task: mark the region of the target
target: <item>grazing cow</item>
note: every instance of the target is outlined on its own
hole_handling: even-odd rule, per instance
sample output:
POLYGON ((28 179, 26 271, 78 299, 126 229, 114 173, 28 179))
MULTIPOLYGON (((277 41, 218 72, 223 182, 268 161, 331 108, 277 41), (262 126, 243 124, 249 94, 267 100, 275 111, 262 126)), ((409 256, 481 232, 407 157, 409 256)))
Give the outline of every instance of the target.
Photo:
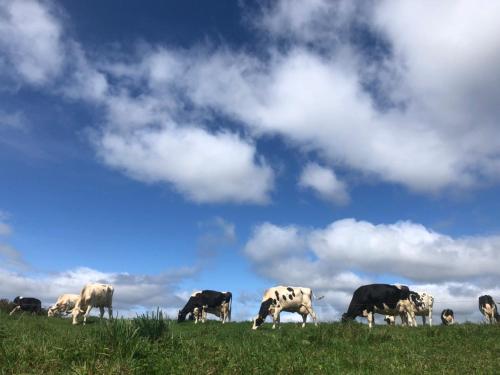
MULTIPOLYGON (((311 289, 303 287, 277 286, 266 290, 262 299, 261 306, 258 314, 254 319, 252 329, 256 329, 262 325, 268 315, 271 315, 273 319, 273 330, 276 326, 276 323, 280 324, 280 312, 282 311, 299 313, 303 319, 302 327, 305 327, 306 320, 308 315, 311 315, 315 325, 317 326, 317 318, 312 306, 313 293, 311 289)), ((324 297, 318 298, 316 299, 320 299, 324 297)))
POLYGON ((342 321, 345 322, 352 320, 359 316, 367 317, 370 329, 374 322, 374 313, 378 313, 393 316, 405 313, 409 314, 410 322, 415 322, 413 304, 409 301, 410 292, 407 286, 383 284, 372 284, 359 287, 354 293, 347 312, 342 315, 342 321))
POLYGON ((16 306, 14 308, 10 313, 9 315, 13 315, 16 312, 20 310, 24 312, 30 312, 33 314, 38 314, 41 310, 41 301, 37 298, 17 296, 13 301, 16 306))
POLYGON ((194 319, 196 325, 200 321, 203 323, 205 323, 207 319, 207 313, 211 313, 221 319, 223 323, 224 323, 229 315, 229 303, 225 302, 218 306, 211 308, 205 305, 200 308, 199 307, 195 307, 191 315, 194 319))
POLYGON ((454 319, 454 315, 453 310, 449 309, 444 309, 441 314, 441 320, 443 325, 452 325, 455 323, 454 319))
MULTIPOLYGON (((427 316, 429 319, 429 325, 432 326, 432 311, 434 299, 433 296, 426 292, 422 292, 418 293, 413 291, 410 291, 409 299, 412 305, 415 316, 422 316, 422 321, 425 326, 427 316)), ((401 319, 403 325, 417 325, 416 322, 410 321, 408 313, 405 312, 400 315, 401 319)), ((395 325, 395 316, 386 315, 384 319, 388 325, 395 325)))
POLYGON ((80 315, 84 314, 83 324, 85 325, 87 317, 93 307, 98 307, 100 310, 100 317, 102 320, 104 313, 104 308, 108 308, 109 319, 112 319, 112 301, 114 289, 111 285, 103 284, 87 284, 82 290, 78 299, 72 311, 73 320, 73 324, 77 324, 80 315))
POLYGON ((232 292, 221 292, 210 290, 201 290, 193 293, 184 307, 178 314, 178 322, 180 323, 186 320, 186 316, 189 314, 194 318, 196 323, 200 319, 204 320, 203 317, 203 310, 205 310, 205 318, 207 313, 211 313, 221 318, 223 324, 227 321, 231 321, 231 310, 232 292), (224 303, 226 307, 222 309, 224 303), (195 315, 195 309, 197 310, 195 315))
POLYGON ((48 309, 48 317, 53 317, 57 315, 61 315, 63 313, 70 314, 76 303, 80 297, 78 294, 62 294, 57 300, 56 304, 52 306, 48 309))
POLYGON ((479 309, 481 313, 485 318, 487 323, 493 324, 500 321, 500 315, 498 314, 498 310, 496 304, 493 299, 490 295, 484 295, 479 297, 478 302, 479 300, 479 309))

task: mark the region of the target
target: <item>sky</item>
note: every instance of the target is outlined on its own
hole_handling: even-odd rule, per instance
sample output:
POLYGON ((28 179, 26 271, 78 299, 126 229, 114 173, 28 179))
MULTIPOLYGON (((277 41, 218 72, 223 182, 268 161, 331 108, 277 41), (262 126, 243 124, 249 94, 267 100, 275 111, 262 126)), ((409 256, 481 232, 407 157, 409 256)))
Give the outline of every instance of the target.
MULTIPOLYGON (((70 1, 0 0, 0 297, 36 296, 48 307, 62 293, 77 293, 87 282, 107 282, 115 286, 114 307, 123 317, 160 307, 173 317, 194 290, 211 289, 234 292, 233 317, 244 321, 256 315, 264 289, 278 284, 310 287, 325 299, 314 303, 320 320, 337 320, 346 309, 356 287, 375 282, 408 284, 413 290, 430 292, 435 298, 435 320, 443 308, 452 308, 458 321, 480 320, 476 298, 485 293, 500 301, 500 37, 500 4, 492 1, 447 1, 436 2, 291 0, 261 1, 70 1)), ((290 314, 285 319, 301 319, 290 314)))

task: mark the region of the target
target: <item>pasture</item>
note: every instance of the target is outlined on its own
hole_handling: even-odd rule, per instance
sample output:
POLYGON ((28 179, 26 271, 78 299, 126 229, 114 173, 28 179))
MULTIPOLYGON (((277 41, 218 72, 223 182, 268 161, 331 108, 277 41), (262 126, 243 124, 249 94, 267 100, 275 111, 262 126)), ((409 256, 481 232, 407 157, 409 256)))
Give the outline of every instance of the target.
MULTIPOLYGON (((339 323, 323 323, 318 327, 309 324, 304 330, 296 324, 282 324, 281 330, 273 330, 268 322, 259 331, 252 331, 250 322, 231 323, 224 325, 214 321, 196 325, 191 322, 181 324, 165 319, 156 313, 130 320, 120 319, 109 322, 92 318, 87 326, 72 326, 70 320, 39 316, 19 315, 10 317, 0 311, 0 374, 296 374, 369 373, 388 374, 392 373, 491 374, 500 372, 500 325, 464 324, 447 327, 389 327, 379 324, 370 333, 366 325, 355 323, 343 325, 339 323)), ((382 323, 382 316, 377 316, 378 323, 382 323)))

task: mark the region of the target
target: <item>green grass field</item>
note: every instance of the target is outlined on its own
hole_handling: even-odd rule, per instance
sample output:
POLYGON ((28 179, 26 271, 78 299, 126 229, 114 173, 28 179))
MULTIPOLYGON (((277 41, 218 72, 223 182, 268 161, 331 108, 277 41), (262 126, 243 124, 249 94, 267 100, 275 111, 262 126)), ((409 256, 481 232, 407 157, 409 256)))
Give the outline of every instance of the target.
POLYGON ((416 328, 376 326, 370 333, 366 325, 358 324, 323 323, 318 327, 309 324, 304 330, 295 324, 283 324, 281 330, 272 330, 269 322, 257 331, 251 331, 249 322, 222 324, 213 321, 196 325, 191 322, 182 324, 149 316, 131 320, 116 320, 111 323, 94 320, 86 326, 72 326, 68 319, 22 316, 10 317, 0 312, 0 374, 260 374, 308 374, 361 373, 391 374, 395 373, 480 374, 500 374, 500 326, 466 324, 449 327, 420 327, 416 328))

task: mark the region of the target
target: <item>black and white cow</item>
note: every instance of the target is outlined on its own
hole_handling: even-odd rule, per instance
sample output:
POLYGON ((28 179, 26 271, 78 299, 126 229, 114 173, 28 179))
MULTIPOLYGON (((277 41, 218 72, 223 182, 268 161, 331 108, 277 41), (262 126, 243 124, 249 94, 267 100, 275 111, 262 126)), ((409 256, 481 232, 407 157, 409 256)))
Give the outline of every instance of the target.
POLYGON ((214 315, 221 319, 223 324, 229 316, 229 310, 230 304, 224 301, 221 305, 214 308, 209 308, 206 304, 202 308, 196 307, 194 308, 193 312, 190 317, 194 318, 196 325, 200 321, 203 323, 205 323, 207 319, 207 312, 214 315))
MULTIPOLYGON (((415 316, 421 316, 422 318, 423 325, 427 324, 426 323, 426 318, 429 318, 429 325, 432 326, 432 316, 434 299, 433 296, 426 292, 418 292, 410 291, 410 295, 409 298, 412 305, 415 316)), ((411 321, 409 316, 406 312, 401 315, 402 324, 404 325, 417 326, 417 321, 411 321)), ((387 315, 385 320, 388 324, 395 323, 394 317, 392 317, 392 321, 387 315)))
POLYGON ((453 310, 449 309, 444 309, 441 314, 441 320, 443 325, 452 325, 455 323, 453 310))
POLYGON ((200 312, 204 310, 209 313, 213 313, 215 311, 223 311, 228 313, 221 314, 222 323, 225 323, 226 320, 231 321, 231 310, 232 292, 222 292, 210 290, 202 290, 204 291, 199 291, 192 294, 183 309, 178 312, 178 323, 185 321, 188 314, 192 317, 194 317, 194 311, 197 307, 197 317, 200 310, 200 312), (219 308, 224 304, 228 305, 224 305, 224 310, 219 308))
POLYGON ((493 324, 500 321, 500 315, 498 314, 498 310, 496 304, 493 299, 490 295, 484 295, 479 297, 478 301, 479 303, 479 309, 481 313, 485 318, 487 323, 493 324))
POLYGON ((14 308, 10 313, 10 315, 12 315, 17 311, 21 311, 30 312, 33 314, 38 314, 41 310, 41 301, 37 298, 17 296, 13 301, 16 305, 14 308))
POLYGON ((370 329, 374 322, 374 313, 395 316, 403 314, 408 314, 410 322, 416 322, 414 313, 413 304, 409 301, 410 291, 408 286, 383 284, 371 284, 362 286, 355 290, 347 312, 342 315, 342 321, 345 322, 352 320, 359 316, 367 317, 370 329))
MULTIPOLYGON (((273 330, 276 326, 276 323, 280 324, 280 312, 282 311, 299 313, 303 319, 302 327, 305 327, 306 320, 308 315, 311 315, 315 325, 317 326, 317 318, 312 306, 313 293, 311 289, 303 287, 277 286, 266 290, 262 299, 261 306, 258 314, 254 319, 252 329, 256 329, 262 325, 268 315, 271 315, 273 319, 273 330)), ((322 297, 316 298, 321 300, 322 297)))

